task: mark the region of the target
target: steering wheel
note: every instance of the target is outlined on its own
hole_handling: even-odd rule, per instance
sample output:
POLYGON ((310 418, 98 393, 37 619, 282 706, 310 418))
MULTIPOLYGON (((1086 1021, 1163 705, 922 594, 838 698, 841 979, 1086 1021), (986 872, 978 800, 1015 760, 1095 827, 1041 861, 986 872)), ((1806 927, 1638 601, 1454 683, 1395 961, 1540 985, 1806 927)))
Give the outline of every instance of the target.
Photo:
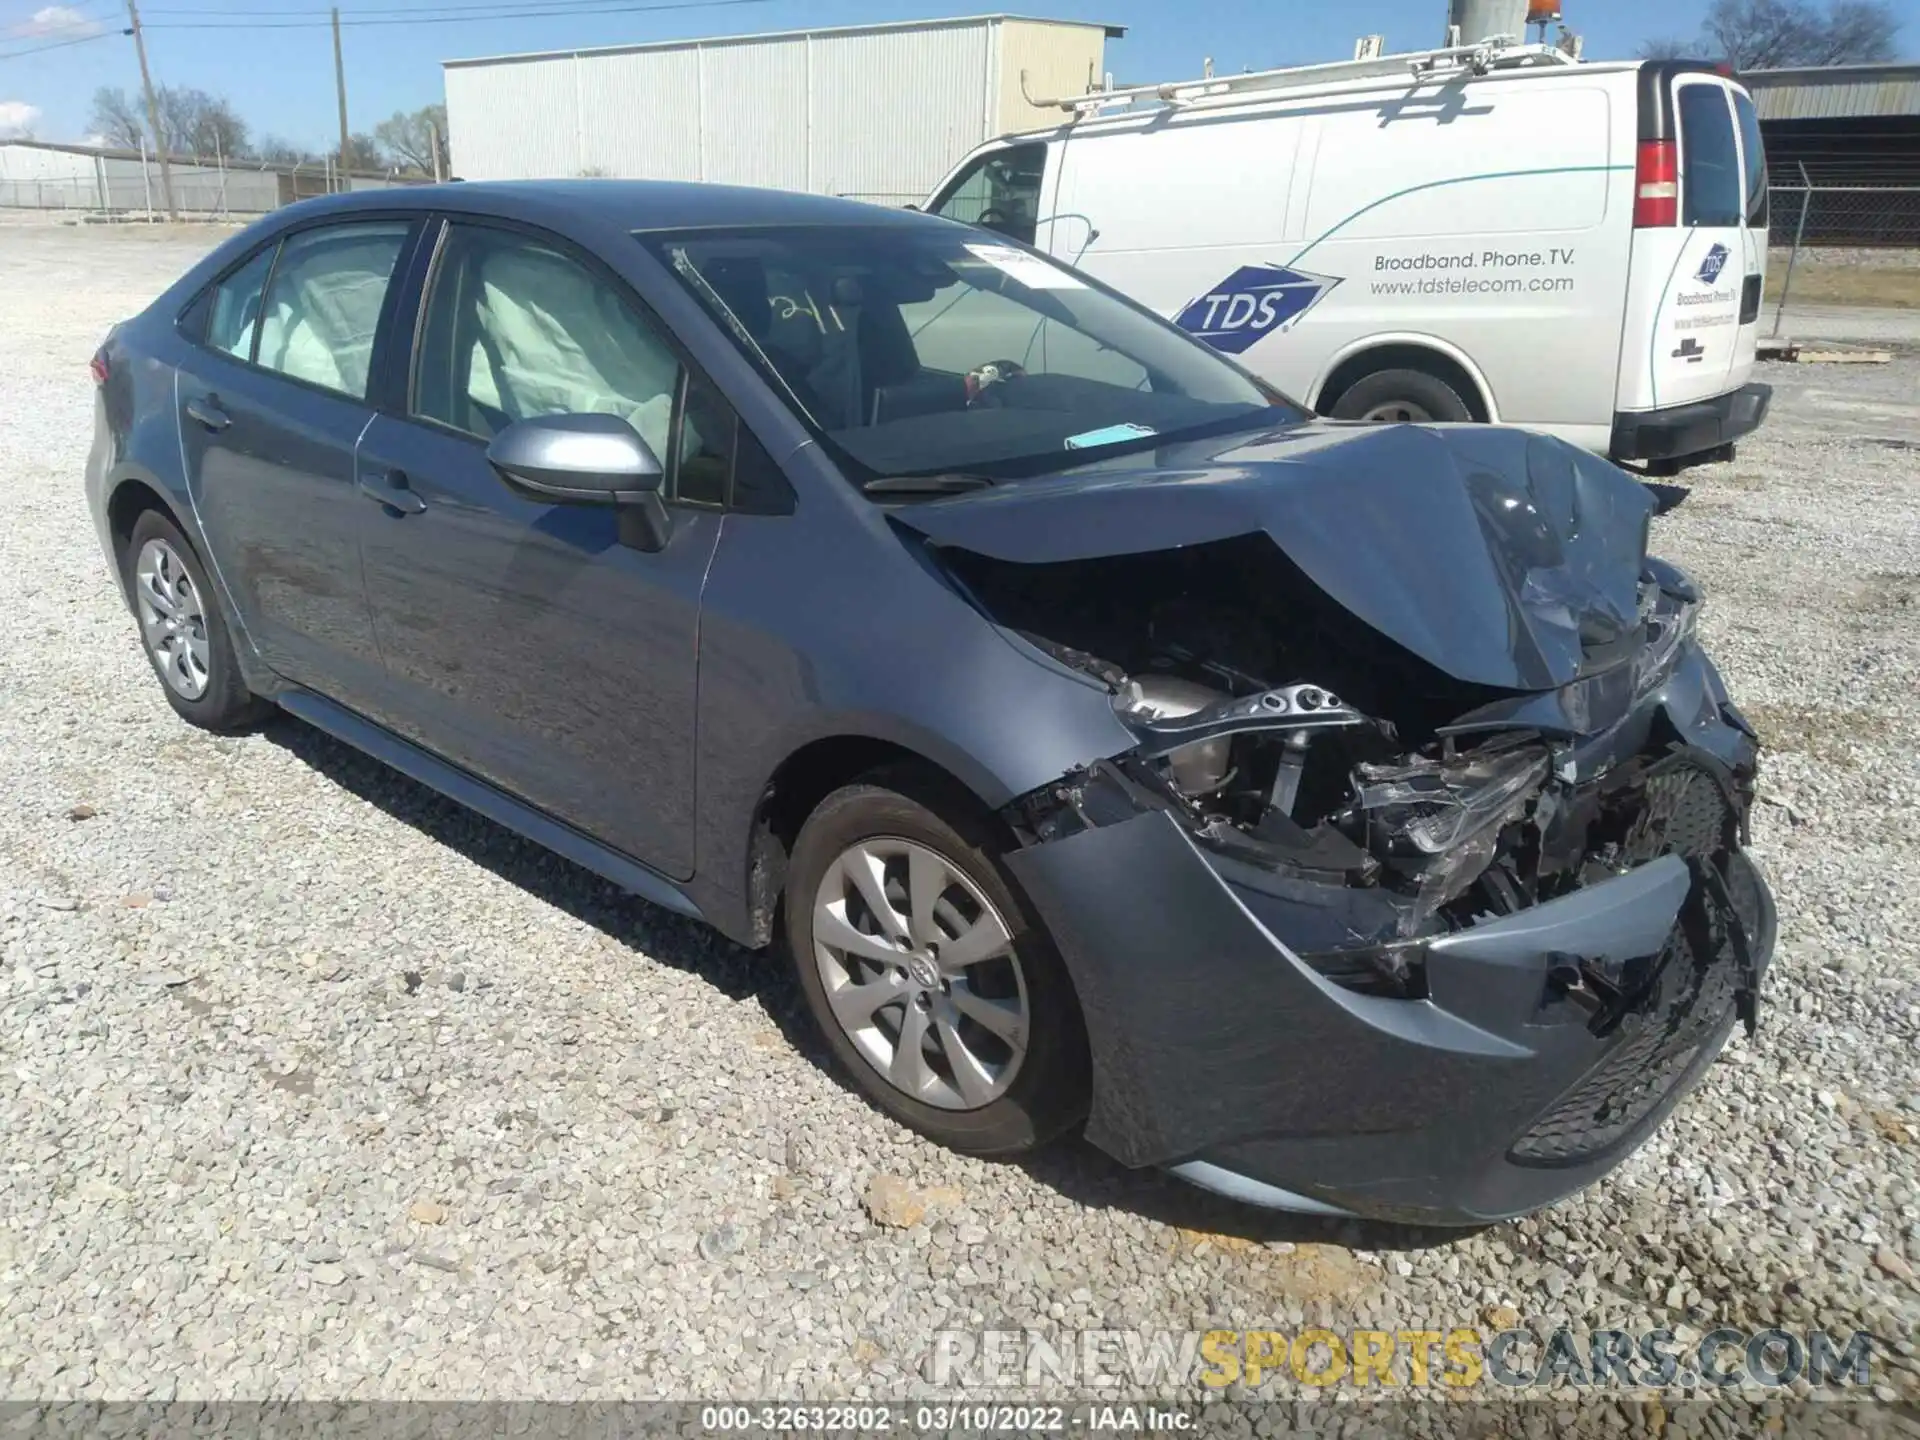
POLYGON ((1025 376, 1026 372, 1020 364, 1007 359, 997 359, 977 366, 968 372, 965 378, 967 409, 1003 408, 1007 403, 1007 389, 1010 383, 1025 376))
POLYGON ((990 207, 979 214, 975 223, 984 227, 1003 227, 1011 223, 1011 217, 1002 210, 990 207))

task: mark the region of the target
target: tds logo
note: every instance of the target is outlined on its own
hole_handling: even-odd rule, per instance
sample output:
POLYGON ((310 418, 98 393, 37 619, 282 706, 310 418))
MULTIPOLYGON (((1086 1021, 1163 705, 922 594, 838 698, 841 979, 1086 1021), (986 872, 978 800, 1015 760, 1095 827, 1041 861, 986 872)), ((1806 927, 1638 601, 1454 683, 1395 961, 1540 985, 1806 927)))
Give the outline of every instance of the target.
POLYGON ((1237 270, 1209 292, 1194 300, 1177 315, 1174 323, 1215 349, 1238 355, 1269 334, 1289 327, 1342 282, 1337 279, 1277 266, 1246 266, 1237 270))
POLYGON ((1729 248, 1720 244, 1714 244, 1707 253, 1696 277, 1700 282, 1711 286, 1717 282, 1730 256, 1729 248))
POLYGON ((1672 358, 1685 360, 1688 364, 1700 364, 1707 353, 1697 338, 1687 337, 1672 354, 1672 358))

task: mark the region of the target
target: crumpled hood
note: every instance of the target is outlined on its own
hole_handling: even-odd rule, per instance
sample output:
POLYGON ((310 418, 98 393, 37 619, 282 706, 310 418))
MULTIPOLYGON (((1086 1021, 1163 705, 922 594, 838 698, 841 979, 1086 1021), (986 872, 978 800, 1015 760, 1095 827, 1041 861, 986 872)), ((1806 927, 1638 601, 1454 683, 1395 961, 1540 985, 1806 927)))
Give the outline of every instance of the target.
POLYGON ((1496 427, 1352 426, 1318 422, 1275 432, 1183 443, 894 511, 894 519, 935 543, 1014 563, 1050 563, 1167 550, 1263 532, 1327 595, 1363 622, 1459 681, 1514 690, 1551 690, 1614 662, 1639 623, 1639 589, 1654 501, 1645 487, 1608 462, 1555 439, 1496 427))

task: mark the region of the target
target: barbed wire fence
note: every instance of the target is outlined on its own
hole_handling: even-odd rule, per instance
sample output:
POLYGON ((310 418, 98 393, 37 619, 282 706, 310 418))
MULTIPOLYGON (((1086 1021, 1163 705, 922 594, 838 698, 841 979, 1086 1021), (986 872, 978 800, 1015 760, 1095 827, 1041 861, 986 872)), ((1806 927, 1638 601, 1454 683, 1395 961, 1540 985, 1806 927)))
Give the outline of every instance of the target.
MULTIPOLYGON (((296 200, 343 190, 427 183, 426 177, 339 171, 329 159, 282 164, 252 158, 188 155, 168 156, 174 207, 184 219, 248 221, 296 200)), ((4 174, 5 156, 0 154, 0 209, 64 212, 93 219, 156 221, 166 219, 166 200, 157 157, 141 152, 96 152, 58 149, 35 152, 41 174, 4 174)))
POLYGON ((1779 337, 1793 289, 1795 273, 1812 255, 1841 253, 1857 263, 1908 258, 1920 268, 1920 183, 1915 183, 1911 167, 1894 169, 1856 160, 1842 169, 1796 162, 1776 166, 1770 193, 1769 241, 1777 265, 1784 250, 1784 275, 1773 321, 1772 336, 1779 337))

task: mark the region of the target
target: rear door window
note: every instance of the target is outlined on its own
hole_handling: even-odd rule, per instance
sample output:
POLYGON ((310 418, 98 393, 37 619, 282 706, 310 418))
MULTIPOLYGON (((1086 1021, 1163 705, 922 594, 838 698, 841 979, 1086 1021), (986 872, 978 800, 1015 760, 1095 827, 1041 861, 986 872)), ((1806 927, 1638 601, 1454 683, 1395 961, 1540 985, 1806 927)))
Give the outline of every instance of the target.
POLYGON ((1737 227, 1747 210, 1728 90, 1717 84, 1694 83, 1680 86, 1678 98, 1682 151, 1682 222, 1689 227, 1737 227))
POLYGON ((259 328, 256 363, 268 370, 357 399, 366 398, 374 341, 392 275, 410 230, 410 221, 329 226, 298 232, 285 240, 268 289, 259 328))
POLYGON ((932 212, 947 218, 999 231, 1030 245, 1035 241, 1046 162, 1046 143, 1032 143, 993 151, 976 159, 932 206, 932 212))
POLYGON ((238 269, 213 287, 207 305, 203 342, 211 348, 242 360, 251 360, 263 290, 278 248, 277 243, 267 246, 238 269))
POLYGON ((1770 225, 1770 180, 1763 137, 1752 100, 1745 94, 1735 93, 1734 103, 1740 126, 1746 188, 1746 222, 1751 229, 1764 230, 1770 225))

